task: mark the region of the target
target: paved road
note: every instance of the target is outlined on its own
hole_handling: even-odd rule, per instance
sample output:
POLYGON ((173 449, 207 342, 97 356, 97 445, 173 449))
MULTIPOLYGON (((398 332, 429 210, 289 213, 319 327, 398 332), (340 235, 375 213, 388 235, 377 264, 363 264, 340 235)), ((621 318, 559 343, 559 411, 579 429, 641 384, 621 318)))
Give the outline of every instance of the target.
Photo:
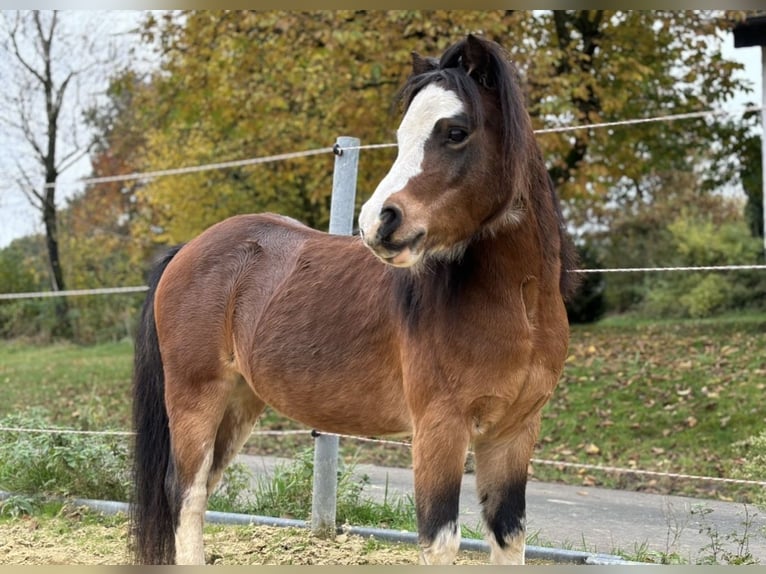
MULTIPOLYGON (((711 554, 711 532, 717 532, 719 542, 726 550, 737 553, 737 542, 747 538, 750 551, 762 564, 766 564, 766 512, 743 504, 693 498, 621 491, 592 487, 580 487, 531 481, 527 489, 527 534, 537 534, 539 540, 534 544, 612 554, 619 549, 631 553, 643 546, 648 551, 677 554, 693 562, 711 554), (750 513, 751 527, 745 528, 746 511, 750 513), (698 512, 698 508, 710 509, 704 516, 698 512)), ((356 473, 371 478, 363 493, 373 499, 382 500, 387 485, 389 494, 412 494, 412 473, 410 469, 387 468, 361 464, 356 466, 356 473)), ((461 496, 461 522, 473 527, 480 523, 480 513, 473 475, 464 475, 461 496)), ((255 474, 270 473, 278 462, 290 463, 284 459, 243 455, 239 457, 255 474)))

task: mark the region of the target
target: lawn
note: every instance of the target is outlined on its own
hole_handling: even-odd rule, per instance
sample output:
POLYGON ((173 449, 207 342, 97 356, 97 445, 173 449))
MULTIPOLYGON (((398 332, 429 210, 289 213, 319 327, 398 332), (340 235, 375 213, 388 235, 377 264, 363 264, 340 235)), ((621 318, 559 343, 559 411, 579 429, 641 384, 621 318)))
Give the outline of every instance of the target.
MULTIPOLYGON (((570 351, 564 374, 549 404, 545 406, 543 425, 535 458, 708 476, 736 477, 743 460, 734 444, 762 432, 766 415, 766 314, 731 316, 714 320, 645 321, 613 317, 598 324, 572 327, 570 351)), ((132 348, 129 342, 83 347, 65 344, 39 347, 8 341, 0 347, 0 375, 4 398, 0 406, 0 416, 40 406, 49 413, 51 424, 88 430, 129 429, 132 348)), ((534 479, 744 500, 750 501, 753 488, 585 469, 567 469, 545 464, 532 465, 534 479)), ((342 441, 343 454, 360 462, 408 465, 408 448, 375 446, 346 439, 342 441)), ((310 436, 269 437, 255 434, 246 445, 248 451, 292 456, 311 443, 310 436)), ((256 430, 304 428, 268 410, 256 430)))
MULTIPOLYGON (((570 352, 564 375, 551 401, 546 407, 537 457, 708 476, 735 476, 741 461, 733 444, 763 431, 766 414, 766 403, 763 399, 766 380, 766 315, 735 316, 717 320, 650 322, 612 320, 593 326, 575 326, 572 330, 570 352)), ((726 497, 736 496, 739 490, 710 483, 597 473, 578 473, 582 483, 659 490, 670 488, 681 493, 726 497)), ((538 478, 544 478, 549 472, 538 466, 538 478)))

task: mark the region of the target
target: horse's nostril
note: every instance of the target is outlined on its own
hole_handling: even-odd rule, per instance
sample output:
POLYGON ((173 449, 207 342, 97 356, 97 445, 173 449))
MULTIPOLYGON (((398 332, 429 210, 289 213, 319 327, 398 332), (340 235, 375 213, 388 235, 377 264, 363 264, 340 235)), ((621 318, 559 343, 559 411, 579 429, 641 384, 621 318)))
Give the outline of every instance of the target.
POLYGON ((402 213, 397 207, 391 206, 386 206, 381 211, 379 217, 381 224, 378 230, 377 235, 380 240, 384 240, 389 239, 392 234, 396 231, 401 224, 402 220, 402 213))

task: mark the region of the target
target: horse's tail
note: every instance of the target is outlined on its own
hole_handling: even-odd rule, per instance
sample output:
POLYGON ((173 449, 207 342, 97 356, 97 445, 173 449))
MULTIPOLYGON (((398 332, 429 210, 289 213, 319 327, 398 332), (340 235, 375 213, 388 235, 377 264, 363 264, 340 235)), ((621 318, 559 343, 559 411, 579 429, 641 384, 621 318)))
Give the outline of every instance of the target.
POLYGON ((165 483, 171 452, 167 410, 164 400, 164 374, 155 321, 154 306, 156 288, 165 269, 180 248, 176 247, 167 253, 153 270, 149 282, 149 288, 142 310, 135 340, 133 384, 133 428, 135 435, 133 454, 133 494, 130 512, 132 553, 136 564, 173 564, 175 556, 175 544, 174 533, 176 517, 165 492, 165 483))

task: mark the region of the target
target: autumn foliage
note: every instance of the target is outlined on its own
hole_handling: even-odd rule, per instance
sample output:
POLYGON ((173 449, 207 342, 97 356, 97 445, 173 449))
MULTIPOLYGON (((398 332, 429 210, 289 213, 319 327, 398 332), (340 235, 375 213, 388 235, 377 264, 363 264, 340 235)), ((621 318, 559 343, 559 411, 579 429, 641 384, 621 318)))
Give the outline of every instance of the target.
MULTIPOLYGON (((92 156, 94 175, 153 171, 332 146, 338 135, 356 136, 365 144, 393 142, 398 118, 395 94, 410 70, 411 51, 434 56, 468 32, 481 34, 502 44, 520 70, 535 128, 577 126, 722 108, 742 83, 733 73, 742 66, 721 56, 722 33, 734 24, 724 11, 622 11, 594 10, 520 11, 191 11, 147 15, 141 40, 155 44, 159 63, 148 75, 129 69, 115 74, 108 104, 89 112, 98 143, 92 156)), ((700 217, 700 211, 682 213, 676 201, 699 202, 713 210, 708 216, 739 226, 743 207, 728 200, 709 200, 719 189, 747 177, 750 151, 740 145, 757 118, 735 115, 539 134, 539 140, 577 240, 604 266, 628 259, 662 265, 659 254, 671 253, 674 261, 683 259, 672 244, 671 224, 700 217), (637 226, 649 226, 663 242, 655 257, 639 244, 640 236, 614 237, 613 231, 637 226), (615 242, 630 253, 608 251, 615 242)), ((159 248, 188 240, 213 223, 240 212, 277 211, 320 229, 327 229, 333 160, 330 153, 302 159, 127 182, 92 185, 68 209, 66 255, 72 261, 68 285, 75 287, 135 281, 159 248)), ((357 202, 365 201, 394 159, 395 149, 361 151, 357 202)), ((609 306, 622 310, 641 307, 657 283, 643 277, 639 288, 629 279, 606 286, 609 306)))

